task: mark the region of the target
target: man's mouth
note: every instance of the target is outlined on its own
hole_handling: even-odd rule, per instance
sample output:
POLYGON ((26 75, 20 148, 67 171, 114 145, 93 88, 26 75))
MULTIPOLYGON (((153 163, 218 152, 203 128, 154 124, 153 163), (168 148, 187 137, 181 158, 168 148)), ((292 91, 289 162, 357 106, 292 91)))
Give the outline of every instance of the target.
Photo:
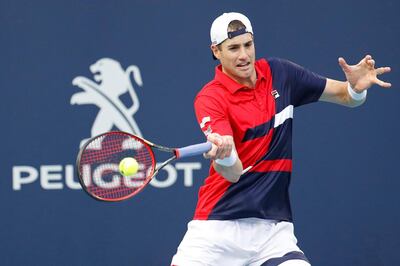
POLYGON ((237 64, 237 67, 240 68, 245 68, 250 65, 250 62, 246 62, 246 63, 237 64))

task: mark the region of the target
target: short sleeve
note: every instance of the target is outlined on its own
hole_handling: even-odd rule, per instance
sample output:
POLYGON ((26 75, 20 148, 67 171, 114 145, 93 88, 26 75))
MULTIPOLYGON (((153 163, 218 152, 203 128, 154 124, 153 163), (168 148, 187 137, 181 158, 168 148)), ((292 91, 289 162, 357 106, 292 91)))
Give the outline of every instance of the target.
POLYGON ((211 133, 217 133, 221 135, 232 135, 232 131, 227 114, 227 109, 223 100, 221 99, 219 100, 213 97, 209 96, 202 95, 196 97, 194 104, 195 111, 197 120, 199 124, 201 129, 206 136, 211 133))
POLYGON ((321 76, 294 63, 287 60, 279 59, 275 58, 269 60, 269 62, 274 79, 275 80, 282 84, 285 88, 289 90, 291 104, 295 106, 295 107, 318 101, 323 92, 326 85, 326 78, 321 76))

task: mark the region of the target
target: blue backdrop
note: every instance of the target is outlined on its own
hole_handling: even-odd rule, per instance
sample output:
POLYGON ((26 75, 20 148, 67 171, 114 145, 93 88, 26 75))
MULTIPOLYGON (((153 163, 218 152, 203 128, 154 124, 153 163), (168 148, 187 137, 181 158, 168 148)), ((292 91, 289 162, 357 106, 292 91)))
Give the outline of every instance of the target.
POLYGON ((93 200, 80 189, 73 167, 80 142, 98 131, 128 128, 157 143, 169 146, 179 146, 202 141, 204 137, 196 123, 192 105, 194 97, 200 88, 213 77, 215 64, 209 52, 209 28, 214 18, 225 11, 244 12, 253 23, 258 57, 276 56, 286 58, 328 77, 345 79, 336 61, 339 56, 345 57, 349 63, 356 63, 367 53, 372 54, 379 66, 390 65, 393 72, 383 77, 394 85, 390 90, 371 88, 366 104, 354 109, 319 103, 296 109, 294 126, 294 172, 291 190, 296 232, 301 247, 314 265, 332 266, 337 265, 397 265, 400 246, 399 174, 396 168, 400 158, 399 92, 400 46, 399 0, 278 1, 82 1, 12 1, 0 0, 0 84, 2 99, 0 107, 1 134, 0 191, 0 265, 168 265, 186 229, 186 223, 191 219, 197 198, 197 191, 207 173, 208 162, 199 157, 173 164, 139 195, 125 202, 108 204, 93 200), (110 111, 83 86, 89 82, 126 107, 110 111), (130 117, 130 122, 118 122, 121 117, 130 117))

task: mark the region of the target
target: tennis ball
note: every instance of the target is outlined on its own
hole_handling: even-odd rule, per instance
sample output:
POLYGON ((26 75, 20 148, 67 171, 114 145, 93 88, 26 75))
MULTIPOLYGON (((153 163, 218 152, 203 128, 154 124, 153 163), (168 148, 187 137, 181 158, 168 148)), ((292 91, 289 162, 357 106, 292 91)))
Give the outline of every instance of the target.
POLYGON ((124 176, 131 176, 137 173, 139 166, 138 162, 133 158, 131 157, 127 157, 123 159, 122 159, 119 164, 119 169, 120 173, 124 176))

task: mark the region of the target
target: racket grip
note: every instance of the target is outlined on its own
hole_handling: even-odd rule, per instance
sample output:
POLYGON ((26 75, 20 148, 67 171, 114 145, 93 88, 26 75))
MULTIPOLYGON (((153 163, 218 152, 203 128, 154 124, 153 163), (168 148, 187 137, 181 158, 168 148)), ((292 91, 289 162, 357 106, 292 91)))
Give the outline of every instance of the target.
POLYGON ((202 143, 188 146, 176 149, 175 152, 177 158, 182 158, 194 156, 199 155, 203 153, 208 152, 212 147, 212 143, 210 142, 204 142, 206 143, 202 143))

